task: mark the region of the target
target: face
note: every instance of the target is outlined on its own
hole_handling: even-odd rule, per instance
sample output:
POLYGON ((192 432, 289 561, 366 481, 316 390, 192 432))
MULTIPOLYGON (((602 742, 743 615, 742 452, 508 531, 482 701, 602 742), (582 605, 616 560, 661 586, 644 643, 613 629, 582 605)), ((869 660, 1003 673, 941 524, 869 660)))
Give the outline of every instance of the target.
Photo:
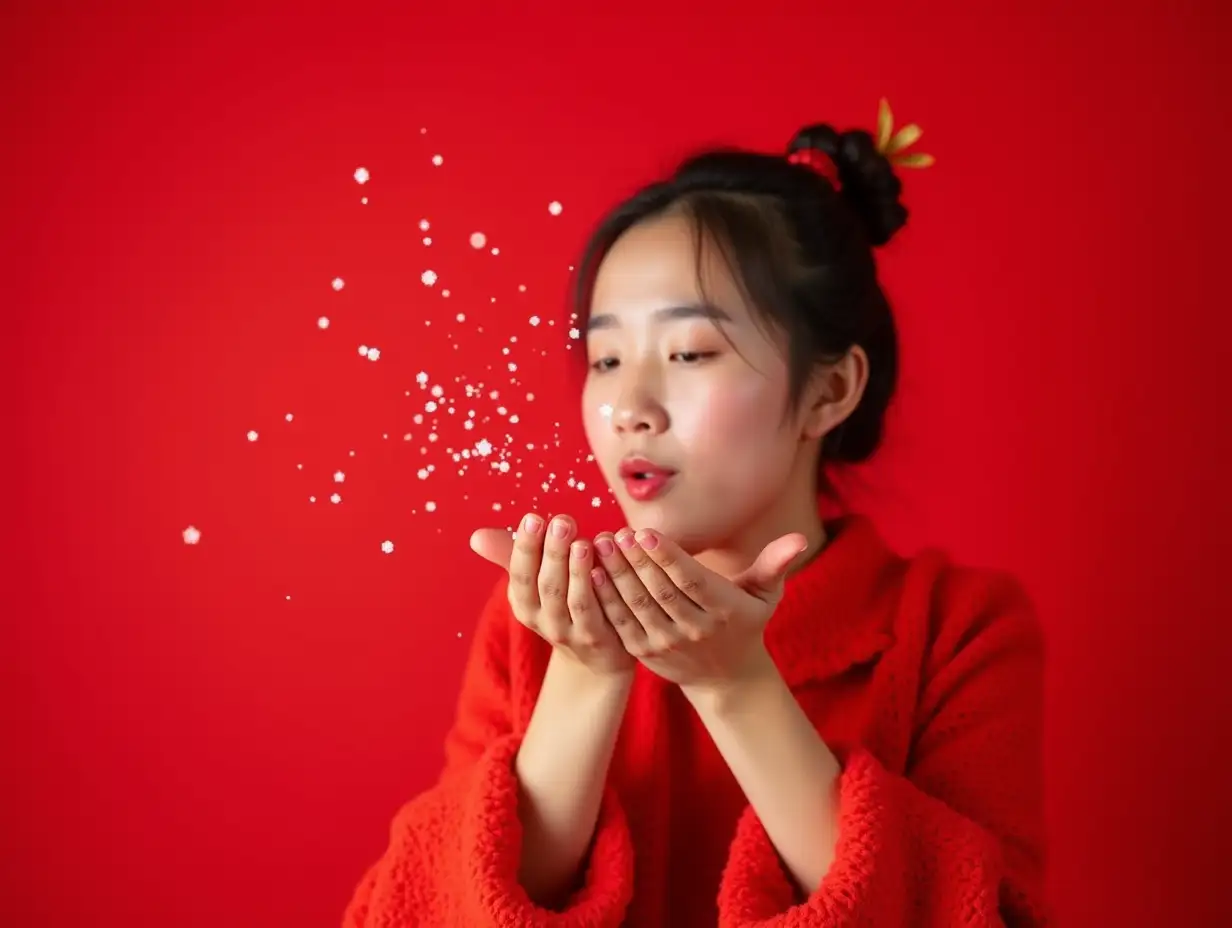
POLYGON ((589 369, 581 403, 588 442, 631 527, 659 529, 692 553, 738 546, 741 535, 783 512, 815 511, 816 439, 806 413, 786 417, 789 380, 782 346, 759 327, 720 256, 708 248, 703 255, 700 287, 691 223, 675 215, 644 222, 625 233, 610 250, 599 268, 594 289, 587 338, 589 369))

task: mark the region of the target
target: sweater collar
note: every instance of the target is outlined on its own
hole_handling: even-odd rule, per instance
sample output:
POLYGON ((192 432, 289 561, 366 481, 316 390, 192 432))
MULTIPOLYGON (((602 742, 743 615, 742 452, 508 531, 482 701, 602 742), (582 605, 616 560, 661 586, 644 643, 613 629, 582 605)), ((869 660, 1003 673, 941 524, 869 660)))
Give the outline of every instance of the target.
POLYGON ((766 629, 766 644, 786 682, 793 686, 835 675, 877 656, 892 643, 891 629, 896 598, 906 563, 892 553, 868 518, 851 514, 826 523, 828 542, 813 560, 787 579, 784 594, 766 629))

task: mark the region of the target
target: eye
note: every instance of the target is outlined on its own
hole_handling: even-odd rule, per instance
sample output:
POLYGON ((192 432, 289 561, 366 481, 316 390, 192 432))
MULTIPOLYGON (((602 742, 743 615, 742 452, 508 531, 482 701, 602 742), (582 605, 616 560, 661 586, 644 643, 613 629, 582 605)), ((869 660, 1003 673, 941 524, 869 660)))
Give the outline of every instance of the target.
POLYGON ((682 351, 671 354, 671 360, 678 361, 687 365, 695 365, 710 359, 716 356, 718 352, 694 351, 682 351))
POLYGON ((596 360, 590 364, 590 368, 597 373, 602 373, 610 370, 617 366, 619 362, 615 358, 605 357, 596 360))

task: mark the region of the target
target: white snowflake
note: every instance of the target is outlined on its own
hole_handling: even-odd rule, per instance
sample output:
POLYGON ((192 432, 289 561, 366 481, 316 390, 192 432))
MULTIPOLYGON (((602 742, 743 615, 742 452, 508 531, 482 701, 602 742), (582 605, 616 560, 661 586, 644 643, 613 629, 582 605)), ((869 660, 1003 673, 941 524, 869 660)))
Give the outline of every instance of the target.
POLYGON ((184 544, 195 545, 199 543, 201 536, 201 532, 195 527, 191 525, 183 530, 182 535, 184 544))

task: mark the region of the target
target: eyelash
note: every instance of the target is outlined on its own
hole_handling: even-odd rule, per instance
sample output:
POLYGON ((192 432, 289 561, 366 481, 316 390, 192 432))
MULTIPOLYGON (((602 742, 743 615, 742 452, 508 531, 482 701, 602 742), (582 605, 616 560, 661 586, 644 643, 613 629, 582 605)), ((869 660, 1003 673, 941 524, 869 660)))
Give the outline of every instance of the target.
MULTIPOLYGON (((692 351, 682 351, 671 354, 668 359, 674 360, 683 356, 689 356, 694 360, 681 362, 688 366, 696 366, 716 356, 718 352, 692 351)), ((619 362, 610 358, 601 358, 590 365, 591 369, 598 373, 603 373, 611 370, 619 362)))

